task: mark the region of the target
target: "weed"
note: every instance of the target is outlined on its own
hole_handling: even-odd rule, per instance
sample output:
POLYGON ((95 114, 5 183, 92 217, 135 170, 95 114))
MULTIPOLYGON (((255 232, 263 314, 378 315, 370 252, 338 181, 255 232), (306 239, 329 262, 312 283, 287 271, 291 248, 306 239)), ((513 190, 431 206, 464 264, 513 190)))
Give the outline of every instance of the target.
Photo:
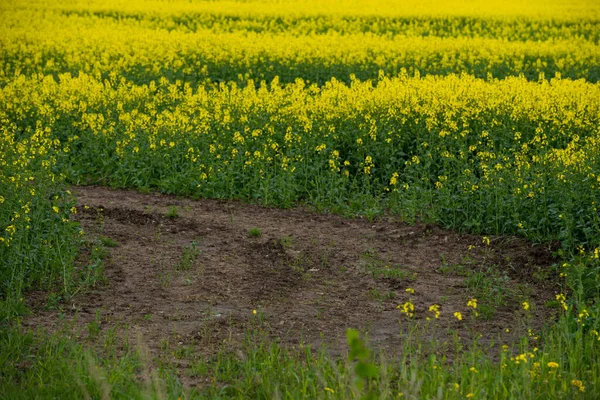
POLYGON ((108 237, 100 235, 99 237, 98 235, 98 239, 102 244, 102 245, 106 247, 113 248, 118 246, 118 242, 115 239, 108 237))
POLYGON ((279 241, 280 245, 285 249, 287 249, 291 247, 293 243, 293 241, 292 237, 288 236, 284 236, 279 239, 279 241))
POLYGON ((177 206, 171 205, 173 206, 169 206, 168 209, 166 216, 169 218, 173 219, 179 217, 179 211, 177 206))
POLYGON ((184 247, 184 251, 179 261, 175 266, 175 271, 185 271, 189 270, 193 267, 196 260, 201 253, 201 250, 197 248, 197 241, 192 241, 190 245, 184 247))
POLYGON ((163 287, 168 287, 170 284, 172 278, 172 274, 169 272, 162 272, 164 273, 159 273, 158 277, 161 285, 163 287))
POLYGON ((254 227, 248 230, 248 236, 251 237, 260 237, 261 235, 261 231, 259 228, 255 227, 254 227))
POLYGON ((95 320, 87 324, 89 335, 90 340, 94 340, 95 339, 99 336, 102 322, 101 314, 99 310, 97 309, 95 313, 95 320))
POLYGON ((513 297, 514 293, 509 286, 510 279, 506 274, 493 266, 491 266, 484 270, 472 271, 468 271, 465 280, 465 284, 469 291, 472 297, 476 298, 480 301, 479 312, 483 319, 488 320, 493 316, 498 307, 506 305, 508 299, 513 297))

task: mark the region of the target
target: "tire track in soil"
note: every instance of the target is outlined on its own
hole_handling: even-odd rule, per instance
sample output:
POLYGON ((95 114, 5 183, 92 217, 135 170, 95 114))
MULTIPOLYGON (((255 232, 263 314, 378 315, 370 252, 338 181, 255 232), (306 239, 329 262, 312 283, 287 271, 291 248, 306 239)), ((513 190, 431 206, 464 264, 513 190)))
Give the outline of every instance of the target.
POLYGON ((77 187, 72 190, 78 198, 78 219, 91 239, 99 233, 98 228, 102 224, 101 234, 118 242, 105 260, 105 272, 108 282, 77 296, 65 307, 71 311, 61 323, 55 311, 44 310, 41 293, 33 298, 34 314, 25 320, 24 325, 57 330, 64 324, 72 323, 76 336, 85 337, 86 325, 95 320, 97 309, 102 317, 101 330, 106 331, 117 323, 126 324, 135 335, 142 338, 153 354, 158 354, 161 340, 172 339, 181 345, 193 346, 199 354, 211 355, 223 344, 233 348, 240 346, 246 333, 254 323, 253 308, 263 314, 263 328, 270 337, 292 347, 302 341, 316 346, 325 342, 332 353, 337 354, 345 350, 345 329, 350 327, 368 331, 370 344, 390 355, 400 351, 408 324, 406 318, 395 306, 411 299, 416 309, 415 320, 425 325, 429 305, 440 304, 442 313, 438 320, 432 320, 424 335, 451 343, 450 330, 456 330, 464 340, 481 334, 480 343, 512 343, 523 330, 513 329, 524 316, 518 301, 499 307, 491 320, 457 320, 451 315, 457 310, 468 316, 466 305, 469 295, 462 275, 441 272, 442 255, 448 265, 462 264, 468 252, 471 262, 466 269, 481 270, 493 265, 507 274, 509 287, 525 292, 533 307, 528 326, 536 331, 552 320, 553 311, 544 306, 555 294, 554 279, 539 281, 531 277, 554 262, 550 249, 515 238, 492 238, 491 246, 483 246, 481 236, 461 234, 431 225, 420 224, 412 226, 387 218, 374 222, 312 213, 301 209, 287 210, 266 208, 234 201, 197 200, 99 187, 77 187), (194 240, 200 252, 188 270, 176 270, 186 249, 194 240), (375 277, 371 270, 401 265, 402 277, 375 277), (261 230, 261 237, 249 237, 248 230, 256 226, 261 230), (177 206, 179 217, 165 217, 171 206, 177 206), (413 296, 405 291, 409 287, 415 290, 413 296))

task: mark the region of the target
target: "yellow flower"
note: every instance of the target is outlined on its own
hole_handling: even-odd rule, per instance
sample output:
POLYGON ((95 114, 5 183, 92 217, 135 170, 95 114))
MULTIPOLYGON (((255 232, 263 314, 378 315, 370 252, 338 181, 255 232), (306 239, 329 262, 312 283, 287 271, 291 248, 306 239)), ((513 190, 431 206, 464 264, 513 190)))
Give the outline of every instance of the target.
POLYGON ((255 309, 252 311, 253 315, 256 315, 257 314, 257 310, 255 309))
POLYGON ((575 379, 571 381, 571 384, 575 387, 581 392, 585 392, 585 386, 584 386, 582 381, 580 380, 575 380, 575 379))
POLYGON ((336 392, 332 389, 328 387, 325 387, 324 390, 333 394, 336 392))
POLYGON ((441 314, 439 309, 439 305, 435 304, 433 305, 431 305, 428 309, 429 312, 433 313, 435 318, 438 319, 440 315, 441 314))
POLYGON ((553 361, 547 363, 548 368, 550 368, 555 369, 559 367, 559 364, 555 362, 551 362, 553 361))
POLYGON ((454 314, 453 314, 455 318, 459 321, 463 320, 461 319, 463 318, 461 313, 459 312, 454 312, 454 314))
POLYGON ((565 311, 568 310, 568 307, 566 303, 566 296, 563 294, 559 294, 555 296, 557 301, 559 302, 565 311))
POLYGON ((56 206, 52 206, 52 210, 56 213, 59 213, 59 208, 56 206))
POLYGON ((467 303, 467 307, 470 307, 474 309, 477 309, 477 299, 475 298, 471 298, 467 303))
POLYGON ((415 292, 413 288, 412 288, 408 288, 405 290, 407 293, 414 294, 415 292))
POLYGON ((485 236, 482 238, 482 242, 487 245, 489 246, 490 245, 490 241, 489 237, 485 236))
POLYGON ((474 394, 472 393, 468 393, 466 396, 466 398, 470 398, 474 397, 474 394))
POLYGON ((527 311, 528 310, 530 309, 530 306, 528 302, 526 301, 522 303, 522 305, 523 309, 527 311))
POLYGON ((414 315, 414 311, 415 309, 413 303, 412 303, 409 301, 402 305, 398 305, 396 309, 400 309, 403 313, 407 315, 407 317, 412 318, 414 315))

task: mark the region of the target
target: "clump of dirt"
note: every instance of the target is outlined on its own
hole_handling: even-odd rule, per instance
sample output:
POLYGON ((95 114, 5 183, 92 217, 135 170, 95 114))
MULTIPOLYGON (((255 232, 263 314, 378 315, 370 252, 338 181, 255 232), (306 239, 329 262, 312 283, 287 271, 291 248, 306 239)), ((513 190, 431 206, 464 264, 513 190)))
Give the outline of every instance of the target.
POLYGON ((78 197, 78 219, 91 239, 100 235, 113 239, 117 246, 109 248, 105 264, 107 283, 75 297, 67 307, 70 312, 59 321, 57 313, 34 305, 36 312, 25 321, 26 325, 56 330, 61 324, 70 323, 81 332, 91 323, 99 323, 99 330, 106 330, 120 323, 138 334, 153 353, 158 354, 161 341, 174 339, 178 345, 192 346, 197 353, 210 355, 224 344, 235 347, 257 324, 272 338, 290 346, 302 341, 315 345, 326 343, 333 353, 345 350, 345 330, 351 327, 368 332, 371 345, 392 354, 400 349, 407 326, 416 323, 428 325, 427 334, 442 340, 450 338, 449 331, 456 331, 462 338, 481 337, 479 342, 510 344, 529 327, 535 331, 552 320, 553 310, 545 306, 554 296, 556 289, 547 275, 553 261, 551 248, 535 246, 519 238, 490 238, 489 244, 480 236, 460 234, 431 225, 410 226, 390 218, 376 222, 310 213, 302 210, 269 209, 237 202, 183 199, 170 196, 96 187, 79 187, 72 190, 78 197), (415 313, 412 321, 396 307, 407 302, 414 304, 415 313), (473 297, 478 299, 478 318, 466 304, 473 297), (526 313, 521 306, 523 301, 528 301, 532 308, 526 313), (439 305, 439 319, 428 307, 439 305), (460 322, 453 314, 460 311, 464 318, 460 322), (248 235, 254 227, 261 235, 248 235))

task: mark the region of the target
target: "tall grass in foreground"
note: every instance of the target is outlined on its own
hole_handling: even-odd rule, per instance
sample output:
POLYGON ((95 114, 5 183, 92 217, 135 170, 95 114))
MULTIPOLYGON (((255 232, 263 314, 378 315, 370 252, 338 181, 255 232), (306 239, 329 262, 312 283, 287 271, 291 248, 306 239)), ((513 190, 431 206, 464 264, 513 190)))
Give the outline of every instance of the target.
POLYGON ((263 339, 260 321, 250 333, 241 351, 228 351, 226 345, 213 357, 198 356, 174 345, 151 362, 143 344, 133 345, 126 332, 119 333, 126 338, 120 346, 113 341, 116 329, 91 342, 93 350, 66 339, 68 328, 64 333, 51 336, 37 333, 20 331, 17 327, 0 331, 0 371, 2 396, 13 399, 39 397, 79 398, 83 397, 104 398, 164 399, 169 398, 193 399, 198 398, 328 398, 351 399, 365 398, 514 399, 594 399, 600 388, 600 366, 597 356, 600 345, 597 334, 585 328, 567 311, 544 336, 544 344, 537 346, 524 339, 514 348, 504 348, 494 361, 491 355, 496 349, 474 343, 462 343, 457 338, 450 344, 425 341, 424 328, 414 324, 405 340, 398 359, 390 359, 369 350, 356 331, 348 330, 348 352, 337 358, 328 357, 324 349, 312 349, 301 344, 293 348, 286 348, 263 339), (182 387, 177 375, 191 377, 201 384, 197 388, 182 387))

